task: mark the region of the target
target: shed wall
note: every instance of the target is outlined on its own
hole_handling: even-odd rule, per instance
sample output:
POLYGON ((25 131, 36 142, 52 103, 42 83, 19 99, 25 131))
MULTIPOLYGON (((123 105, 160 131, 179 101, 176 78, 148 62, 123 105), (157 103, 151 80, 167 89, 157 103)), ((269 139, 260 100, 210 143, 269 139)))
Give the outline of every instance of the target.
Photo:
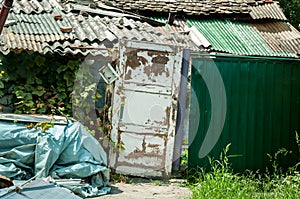
MULTIPOLYGON (((299 158, 299 153, 295 138, 295 132, 300 133, 300 60, 279 60, 275 59, 271 60, 259 58, 243 58, 221 57, 213 58, 201 57, 193 59, 192 76, 191 84, 192 88, 189 134, 189 167, 194 168, 198 166, 203 167, 208 166, 208 156, 218 159, 220 154, 227 144, 231 143, 229 155, 237 155, 229 159, 234 169, 240 171, 247 169, 258 170, 256 169, 264 170, 268 166, 270 162, 267 154, 274 154, 279 148, 283 147, 294 152, 299 158), (213 114, 212 109, 211 98, 206 84, 203 79, 202 74, 209 71, 216 66, 220 73, 225 86, 226 96, 226 115, 223 129, 218 140, 208 155, 202 158, 199 157, 199 151, 203 142, 213 114)), ((296 163, 297 159, 293 156, 289 154, 278 162, 283 166, 290 166, 296 163)))

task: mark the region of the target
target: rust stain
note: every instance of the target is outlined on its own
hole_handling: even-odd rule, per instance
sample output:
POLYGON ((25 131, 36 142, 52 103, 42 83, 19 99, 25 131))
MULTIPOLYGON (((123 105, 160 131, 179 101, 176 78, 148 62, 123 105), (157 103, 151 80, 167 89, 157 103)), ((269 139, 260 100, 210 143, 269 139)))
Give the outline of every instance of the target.
POLYGON ((160 146, 159 144, 150 144, 149 142, 148 147, 151 148, 156 148, 160 146))
POLYGON ((137 146, 136 149, 135 148, 134 153, 145 153, 146 151, 146 145, 145 136, 142 143, 142 150, 140 150, 137 146))
POLYGON ((160 151, 159 146, 162 146, 159 144, 150 144, 149 142, 148 147, 151 148, 153 153, 158 154, 159 154, 160 151))
MULTIPOLYGON (((166 154, 167 146, 167 137, 165 136, 163 137, 164 141, 163 153, 164 155, 162 159, 162 165, 166 165, 166 156, 167 152, 166 154)), ((165 171, 164 169, 163 171, 165 171)))
POLYGON ((147 153, 145 152, 146 153, 140 152, 133 152, 129 153, 126 157, 125 155, 125 158, 130 159, 135 159, 149 157, 155 157, 159 158, 164 156, 160 155, 159 155, 158 151, 154 149, 153 151, 147 153))
POLYGON ((171 108, 168 106, 165 111, 166 115, 163 119, 163 121, 159 121, 155 120, 153 122, 159 125, 164 126, 169 126, 170 122, 169 118, 170 120, 170 112, 171 108))
POLYGON ((165 111, 166 115, 164 123, 165 123, 165 125, 169 126, 169 121, 170 123, 169 119, 171 107, 167 107, 165 111))
POLYGON ((132 73, 132 70, 128 70, 128 71, 125 75, 125 80, 129 80, 133 78, 131 77, 132 73))
POLYGON ((147 63, 147 59, 141 56, 138 56, 138 52, 140 52, 140 50, 132 49, 127 49, 126 55, 127 57, 126 63, 126 67, 129 67, 133 69, 134 70, 142 65, 145 65, 147 63))
POLYGON ((167 78, 170 75, 168 69, 165 69, 166 66, 169 60, 168 54, 166 53, 159 52, 155 51, 148 51, 148 55, 153 58, 151 59, 152 65, 147 65, 149 66, 144 67, 144 73, 149 77, 150 77, 152 73, 155 76, 162 75, 165 71, 167 78))
POLYGON ((164 139, 165 139, 166 135, 167 134, 161 134, 158 133, 154 134, 154 136, 164 139))
POLYGON ((152 62, 154 63, 158 63, 164 65, 166 65, 168 63, 169 59, 167 54, 163 54, 159 53, 158 55, 152 58, 152 62))
POLYGON ((175 121, 176 115, 176 111, 178 107, 177 106, 174 102, 173 104, 173 108, 172 115, 172 120, 175 121))
POLYGON ((161 133, 161 130, 159 129, 154 129, 154 132, 159 133, 161 133))
POLYGON ((166 77, 169 77, 170 76, 170 72, 168 68, 167 67, 166 73, 166 77))
POLYGON ((142 143, 142 152, 144 152, 145 154, 146 150, 146 145, 145 136, 142 143))
POLYGON ((142 142, 142 149, 140 149, 137 147, 135 148, 133 152, 129 153, 126 157, 126 158, 131 159, 135 159, 139 158, 148 157, 159 156, 159 144, 152 144, 148 143, 148 147, 153 149, 152 150, 151 152, 146 152, 147 144, 144 137, 143 141, 142 142))

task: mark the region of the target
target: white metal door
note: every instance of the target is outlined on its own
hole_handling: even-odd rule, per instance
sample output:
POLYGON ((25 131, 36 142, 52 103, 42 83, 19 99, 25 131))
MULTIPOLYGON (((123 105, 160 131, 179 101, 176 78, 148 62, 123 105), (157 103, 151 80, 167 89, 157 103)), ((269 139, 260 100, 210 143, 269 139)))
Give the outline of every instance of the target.
POLYGON ((138 42, 127 41, 120 44, 120 59, 119 72, 122 76, 115 82, 111 139, 116 143, 123 146, 123 150, 111 150, 110 161, 110 166, 118 173, 128 174, 146 177, 167 177, 171 174, 176 120, 178 89, 180 82, 180 73, 182 54, 179 49, 171 46, 138 42))

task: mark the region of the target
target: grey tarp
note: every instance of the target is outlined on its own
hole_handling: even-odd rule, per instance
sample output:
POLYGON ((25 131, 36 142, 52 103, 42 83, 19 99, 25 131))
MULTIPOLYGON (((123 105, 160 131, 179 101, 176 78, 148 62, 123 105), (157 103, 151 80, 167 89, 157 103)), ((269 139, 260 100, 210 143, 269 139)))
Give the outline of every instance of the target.
MULTIPOLYGON (((92 187, 99 187, 99 195, 108 192, 105 188, 109 180, 109 170, 106 166, 106 154, 101 146, 94 137, 91 136, 79 122, 70 122, 64 125, 58 124, 42 133, 40 128, 27 128, 24 123, 19 121, 15 117, 14 121, 0 121, 0 174, 13 179, 27 179, 35 174, 44 168, 41 177, 45 177, 50 176, 54 178, 87 178, 90 180, 92 187), (102 186, 104 189, 101 191, 102 186)), ((84 196, 93 196, 93 194, 84 194, 84 196)))

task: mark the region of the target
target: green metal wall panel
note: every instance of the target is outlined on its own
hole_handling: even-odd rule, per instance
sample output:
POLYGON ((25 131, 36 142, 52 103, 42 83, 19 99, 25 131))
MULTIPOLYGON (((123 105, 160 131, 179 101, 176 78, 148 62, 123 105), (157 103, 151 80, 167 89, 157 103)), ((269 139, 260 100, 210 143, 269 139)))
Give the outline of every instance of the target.
MULTIPOLYGON (((295 130, 300 134, 300 61, 294 60, 270 60, 259 58, 260 59, 222 57, 212 59, 203 57, 193 59, 192 76, 192 94, 191 98, 189 146, 189 167, 194 168, 198 166, 203 167, 208 166, 208 157, 219 158, 221 151, 225 148, 227 144, 231 143, 229 154, 239 156, 230 158, 233 168, 238 171, 242 171, 246 169, 259 170, 264 170, 270 161, 267 154, 273 154, 281 147, 292 150, 299 156, 295 139, 295 130), (212 107, 210 94, 201 74, 204 72, 210 71, 212 67, 217 67, 223 80, 226 92, 226 104, 227 108, 224 126, 221 135, 211 151, 205 158, 199 158, 199 151, 210 123, 212 113, 211 108, 212 107)), ((282 166, 290 166, 296 163, 296 157, 289 155, 279 161, 282 166)))

